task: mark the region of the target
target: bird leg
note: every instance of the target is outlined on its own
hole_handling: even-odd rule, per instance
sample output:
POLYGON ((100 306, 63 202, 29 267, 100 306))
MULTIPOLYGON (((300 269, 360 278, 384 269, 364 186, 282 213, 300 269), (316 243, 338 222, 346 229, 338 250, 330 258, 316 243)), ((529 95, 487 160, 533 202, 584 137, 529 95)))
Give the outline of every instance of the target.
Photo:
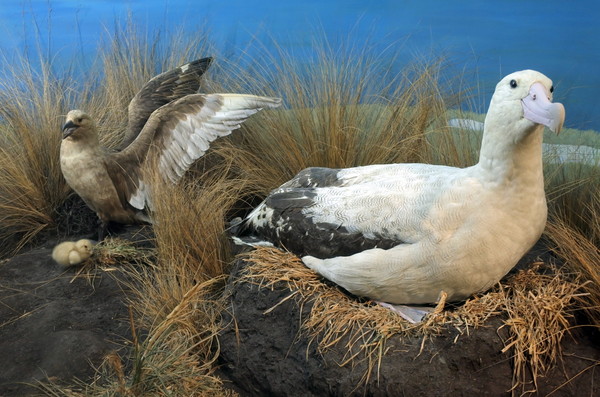
POLYGON ((99 218, 98 235, 97 239, 99 242, 102 241, 107 234, 108 232, 108 226, 109 222, 99 218))
POLYGON ((426 315, 427 315, 434 311, 435 308, 429 307, 398 305, 391 304, 386 302, 376 301, 377 304, 394 312, 399 315, 410 323, 415 324, 422 322, 426 315))
POLYGON ((435 307, 414 306, 396 305, 384 302, 376 301, 376 303, 396 313, 406 320, 413 324, 421 323, 427 314, 438 314, 442 312, 446 303, 447 293, 441 290, 435 307))

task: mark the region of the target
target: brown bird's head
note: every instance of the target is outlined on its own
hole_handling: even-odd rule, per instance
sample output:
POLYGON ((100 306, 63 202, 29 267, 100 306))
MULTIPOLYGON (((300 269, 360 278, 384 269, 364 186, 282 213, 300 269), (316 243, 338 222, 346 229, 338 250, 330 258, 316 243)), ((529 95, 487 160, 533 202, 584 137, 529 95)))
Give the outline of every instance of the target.
POLYGON ((67 113, 66 121, 62 128, 63 134, 63 139, 64 139, 70 136, 84 136, 88 132, 94 132, 95 127, 93 122, 91 118, 84 112, 80 110, 72 110, 67 113))

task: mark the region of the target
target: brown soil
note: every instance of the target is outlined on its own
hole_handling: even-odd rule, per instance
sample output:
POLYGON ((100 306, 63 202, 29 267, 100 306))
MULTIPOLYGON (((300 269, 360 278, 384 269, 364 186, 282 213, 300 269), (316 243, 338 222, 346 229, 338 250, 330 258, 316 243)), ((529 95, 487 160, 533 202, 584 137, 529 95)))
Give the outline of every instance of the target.
MULTIPOLYGON (((229 311, 224 316, 224 329, 220 337, 219 375, 242 396, 340 396, 356 395, 379 396, 412 395, 461 396, 508 396, 512 383, 512 362, 510 351, 502 353, 505 328, 499 331, 503 318, 495 317, 486 326, 461 335, 456 329, 448 329, 439 336, 423 341, 421 337, 392 338, 388 341, 379 372, 373 372, 367 382, 360 382, 368 367, 365 361, 341 367, 346 351, 343 340, 324 354, 317 353, 318 340, 311 342, 301 331, 301 324, 310 309, 310 303, 300 307, 294 299, 287 300, 265 314, 291 292, 284 287, 269 290, 246 283, 228 285, 229 311)), ((123 288, 123 273, 98 271, 95 278, 74 277, 76 269, 63 270, 52 261, 49 254, 56 241, 49 241, 38 247, 0 263, 0 396, 20 396, 40 394, 35 384, 48 378, 56 382, 70 384, 76 378, 89 382, 106 354, 115 351, 127 358, 127 340, 131 338, 126 292, 123 288)), ((563 340, 563 360, 538 381, 538 395, 567 396, 600 395, 600 385, 593 367, 600 362, 598 335, 575 331, 563 340)), ((238 260, 230 280, 235 280, 243 262, 238 260)), ((119 236, 131 239, 131 233, 119 236)))
POLYGON ((33 385, 47 378, 60 382, 70 382, 74 377, 84 380, 89 379, 95 374, 92 365, 99 365, 107 353, 122 349, 122 342, 130 335, 127 308, 124 302, 125 295, 114 276, 99 273, 95 279, 90 281, 81 277, 74 279, 75 270, 63 270, 50 258, 52 247, 42 247, 15 257, 0 265, 0 317, 2 321, 0 328, 0 396, 20 396, 40 393, 33 385))
MULTIPOLYGON (((387 342, 379 370, 375 368, 365 383, 363 378, 368 368, 366 360, 340 366, 347 356, 346 340, 342 340, 322 355, 317 350, 318 339, 311 342, 300 325, 308 316, 312 305, 311 301, 300 305, 296 299, 284 299, 292 293, 282 282, 272 290, 245 282, 239 282, 229 290, 230 298, 228 314, 224 319, 225 328, 220 335, 220 375, 243 396, 350 396, 508 396, 513 384, 513 362, 510 350, 503 354, 504 340, 508 340, 507 327, 501 328, 504 317, 497 316, 488 321, 484 327, 470 330, 469 334, 461 334, 457 329, 448 327, 438 336, 429 337, 424 342, 422 337, 394 337, 387 342)), ((596 335, 574 331, 573 335, 564 337, 562 345, 563 357, 544 377, 539 378, 536 395, 569 396, 600 395, 600 383, 594 367, 600 359, 600 346, 596 335)), ((245 263, 239 259, 232 274, 232 279, 237 279, 245 263)), ((514 395, 520 395, 522 391, 534 389, 532 383, 514 390, 514 395)))

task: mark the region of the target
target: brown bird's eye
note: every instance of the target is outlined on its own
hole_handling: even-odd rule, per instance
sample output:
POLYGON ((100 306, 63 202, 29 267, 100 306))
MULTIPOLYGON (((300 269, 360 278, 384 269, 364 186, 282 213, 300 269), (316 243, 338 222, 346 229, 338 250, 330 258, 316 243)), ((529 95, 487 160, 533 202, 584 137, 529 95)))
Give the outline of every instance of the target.
POLYGON ((515 81, 514 79, 510 81, 510 84, 511 88, 514 88, 512 89, 516 88, 518 84, 517 85, 516 79, 515 81))
POLYGON ((82 123, 83 119, 82 118, 78 118, 77 121, 78 123, 82 123))

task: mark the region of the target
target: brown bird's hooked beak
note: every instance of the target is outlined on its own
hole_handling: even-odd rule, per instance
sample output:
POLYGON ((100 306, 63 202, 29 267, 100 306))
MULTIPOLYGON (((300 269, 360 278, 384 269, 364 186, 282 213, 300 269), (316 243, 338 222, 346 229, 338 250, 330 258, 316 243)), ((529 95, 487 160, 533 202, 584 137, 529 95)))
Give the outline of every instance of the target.
POLYGON ((63 139, 64 139, 70 136, 75 130, 78 126, 70 120, 64 124, 62 129, 63 133, 63 139))

